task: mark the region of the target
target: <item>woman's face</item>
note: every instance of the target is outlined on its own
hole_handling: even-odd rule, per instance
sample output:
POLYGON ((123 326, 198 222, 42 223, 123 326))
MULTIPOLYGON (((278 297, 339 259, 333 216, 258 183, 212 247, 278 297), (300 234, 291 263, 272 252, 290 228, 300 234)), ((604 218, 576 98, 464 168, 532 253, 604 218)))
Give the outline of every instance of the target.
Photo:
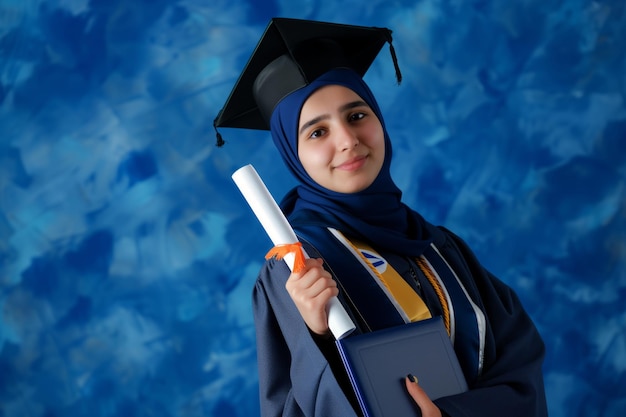
POLYGON ((319 89, 308 98, 302 107, 298 127, 298 156, 305 170, 316 183, 330 190, 343 193, 353 193, 363 190, 373 183, 380 171, 385 158, 385 145, 383 127, 373 111, 360 96, 348 88, 336 85, 329 85, 319 89))

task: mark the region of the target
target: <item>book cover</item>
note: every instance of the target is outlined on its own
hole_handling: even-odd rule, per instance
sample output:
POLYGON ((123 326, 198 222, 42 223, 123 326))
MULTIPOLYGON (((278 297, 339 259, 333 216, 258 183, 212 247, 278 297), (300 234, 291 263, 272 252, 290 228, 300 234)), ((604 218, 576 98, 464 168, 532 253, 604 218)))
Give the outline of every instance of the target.
POLYGON ((420 385, 432 400, 466 391, 467 385, 441 316, 430 319, 363 334, 355 335, 336 341, 338 348, 365 417, 414 417, 419 414, 419 409, 407 392, 404 379, 410 373, 417 376, 420 385))

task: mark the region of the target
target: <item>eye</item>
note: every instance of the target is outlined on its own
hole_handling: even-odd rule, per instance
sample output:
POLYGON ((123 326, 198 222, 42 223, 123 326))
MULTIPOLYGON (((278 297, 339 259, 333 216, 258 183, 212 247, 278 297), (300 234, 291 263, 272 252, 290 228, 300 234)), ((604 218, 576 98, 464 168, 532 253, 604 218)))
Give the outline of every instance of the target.
POLYGON ((348 118, 349 121, 358 121, 366 117, 368 115, 364 112, 354 112, 356 113, 351 113, 348 118))
POLYGON ((325 129, 319 128, 317 128, 310 133, 308 137, 310 139, 314 139, 319 138, 324 135, 325 131, 326 133, 325 129))

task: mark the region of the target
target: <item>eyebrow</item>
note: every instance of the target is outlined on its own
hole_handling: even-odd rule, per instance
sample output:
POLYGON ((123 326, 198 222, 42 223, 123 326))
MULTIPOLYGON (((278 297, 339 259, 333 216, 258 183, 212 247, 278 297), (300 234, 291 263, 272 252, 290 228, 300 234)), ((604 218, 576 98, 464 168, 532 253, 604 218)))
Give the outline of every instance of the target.
MULTIPOLYGON (((307 128, 323 120, 331 118, 329 114, 323 114, 308 121, 302 125, 299 131, 299 135, 303 133, 307 128)), ((344 112, 344 111, 359 107, 370 107, 367 103, 362 100, 359 100, 347 103, 339 107, 339 112, 344 112)))

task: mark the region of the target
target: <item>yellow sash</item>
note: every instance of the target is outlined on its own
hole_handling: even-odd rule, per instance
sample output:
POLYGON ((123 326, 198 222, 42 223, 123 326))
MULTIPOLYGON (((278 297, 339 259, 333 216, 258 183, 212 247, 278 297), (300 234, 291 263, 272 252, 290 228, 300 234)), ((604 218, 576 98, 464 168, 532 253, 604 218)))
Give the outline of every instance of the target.
POLYGON ((361 241, 349 240, 343 237, 352 244, 357 253, 361 256, 363 261, 367 264, 406 314, 410 321, 415 322, 433 317, 426 305, 417 292, 395 271, 390 264, 384 261, 382 271, 373 264, 371 260, 376 258, 384 260, 372 247, 361 241))

